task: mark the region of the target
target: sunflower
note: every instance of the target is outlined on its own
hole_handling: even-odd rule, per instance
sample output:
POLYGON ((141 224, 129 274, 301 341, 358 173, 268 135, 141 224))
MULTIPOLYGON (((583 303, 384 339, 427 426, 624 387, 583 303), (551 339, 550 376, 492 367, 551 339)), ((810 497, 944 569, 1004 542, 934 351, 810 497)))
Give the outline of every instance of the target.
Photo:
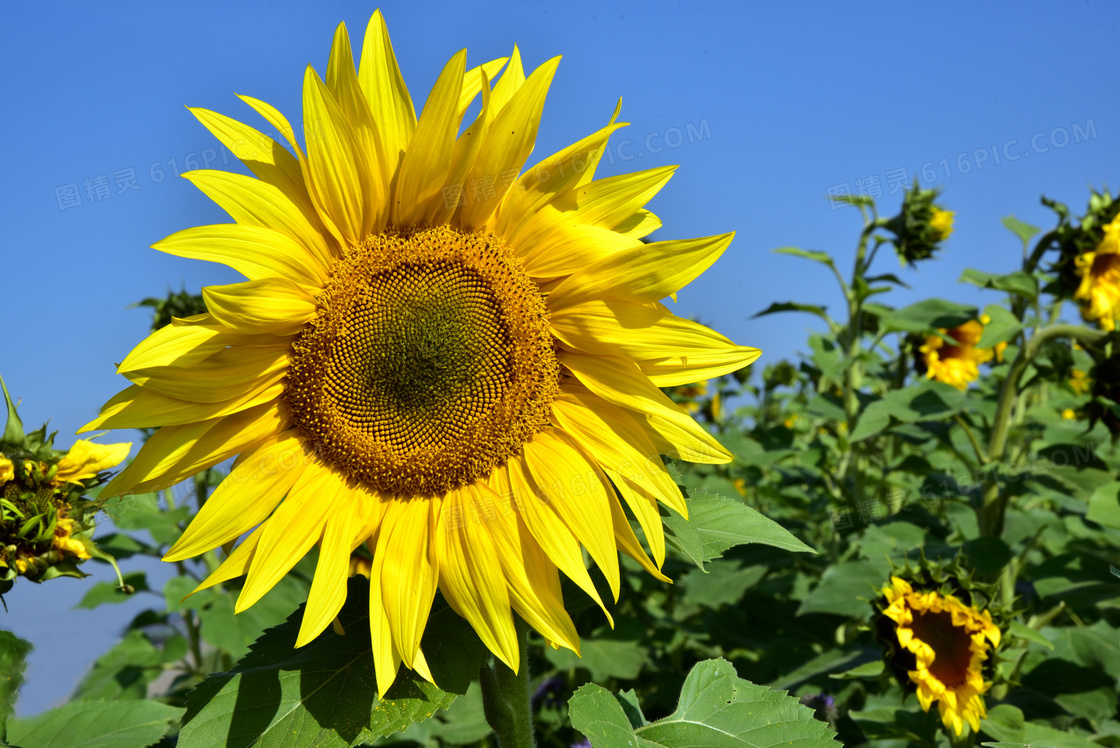
POLYGON ((419 644, 437 588, 501 662, 516 670, 520 658, 514 611, 553 645, 579 650, 578 638, 561 599, 559 571, 603 605, 586 567, 581 546, 599 566, 617 600, 620 549, 660 580, 665 550, 658 502, 684 515, 687 507, 660 454, 703 463, 728 463, 732 455, 660 390, 737 371, 760 353, 671 313, 662 303, 719 258, 733 236, 642 243, 661 222, 642 206, 669 180, 671 167, 595 180, 594 172, 617 120, 523 173, 558 59, 548 61, 526 77, 516 47, 510 57, 467 70, 464 50, 447 62, 417 119, 379 11, 369 22, 357 70, 344 24, 337 28, 324 81, 309 67, 303 85, 304 146, 285 117, 263 101, 241 97, 282 134, 290 150, 247 125, 208 110, 191 110, 258 178, 208 170, 183 174, 231 215, 235 223, 187 229, 153 246, 176 256, 224 262, 246 276, 247 281, 202 289, 208 312, 177 320, 143 340, 117 368, 132 382, 84 429, 161 427, 106 491, 105 496, 161 490, 235 455, 235 465, 164 560, 184 560, 248 534, 199 589, 246 574, 235 609, 251 607, 317 543, 320 554, 296 646, 311 642, 335 617, 344 602, 352 552, 363 544, 369 553, 371 632, 379 691, 385 693, 402 663, 431 679, 419 644), (481 93, 478 117, 461 130, 464 113, 481 93), (643 530, 648 553, 630 527, 627 508, 643 530))
POLYGON ((1120 215, 1103 227, 1104 235, 1094 251, 1088 251, 1075 258, 1075 266, 1081 281, 1073 297, 1082 303, 1081 311, 1083 318, 1090 321, 1096 320, 1105 331, 1113 331, 1120 316, 1120 215))
POLYGON ((998 354, 1001 360, 1003 348, 1007 346, 1003 343, 995 349, 980 349, 976 347, 983 333, 983 324, 976 320, 970 320, 959 326, 951 329, 940 329, 940 335, 929 335, 919 349, 925 366, 927 378, 943 382, 962 390, 966 389, 969 383, 979 377, 979 364, 989 361, 998 354), (949 344, 942 335, 951 338, 954 342, 949 344))
POLYGON ((887 604, 881 613, 895 624, 894 631, 900 653, 905 653, 907 676, 916 687, 918 700, 926 712, 937 701, 943 725, 959 736, 966 721, 974 731, 979 731, 979 720, 987 715, 982 696, 992 685, 983 680, 982 668, 991 648, 1000 646, 1000 630, 993 622, 990 613, 965 604, 955 596, 934 591, 916 592, 908 582, 898 577, 892 577, 891 585, 883 588, 882 594, 887 604))

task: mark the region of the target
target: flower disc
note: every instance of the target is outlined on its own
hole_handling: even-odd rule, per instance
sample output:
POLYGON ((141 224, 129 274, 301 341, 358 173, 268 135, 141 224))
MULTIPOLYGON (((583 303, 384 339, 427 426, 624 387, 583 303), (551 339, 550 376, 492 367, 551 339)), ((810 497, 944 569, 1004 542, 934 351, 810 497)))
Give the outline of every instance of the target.
POLYGON ((439 227, 406 234, 388 233, 375 236, 349 251, 321 296, 322 312, 295 342, 285 395, 297 426, 329 464, 385 493, 430 495, 487 475, 548 424, 549 406, 556 394, 559 369, 553 350, 543 298, 506 248, 496 237, 439 227))

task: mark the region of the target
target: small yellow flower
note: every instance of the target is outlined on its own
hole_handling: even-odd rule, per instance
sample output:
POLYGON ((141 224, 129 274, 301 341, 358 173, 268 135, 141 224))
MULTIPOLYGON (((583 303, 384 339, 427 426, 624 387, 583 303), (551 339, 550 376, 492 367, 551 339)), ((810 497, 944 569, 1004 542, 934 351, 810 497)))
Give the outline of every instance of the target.
POLYGON ((982 668, 991 650, 999 646, 1001 633, 988 612, 966 605, 953 595, 944 595, 935 591, 917 592, 903 579, 892 576, 891 585, 883 588, 882 593, 888 604, 882 614, 895 623, 895 633, 900 647, 914 656, 914 666, 907 674, 917 688, 917 698, 926 712, 936 701, 944 726, 960 736, 965 722, 979 732, 979 721, 987 715, 982 695, 992 686, 983 679, 982 668))
MULTIPOLYGON (((971 320, 955 328, 939 331, 956 342, 951 344, 938 335, 929 336, 919 350, 923 355, 927 370, 926 374, 927 378, 943 382, 962 390, 979 377, 978 365, 991 360, 996 353, 993 349, 980 349, 976 347, 983 333, 983 325, 979 321, 971 320)), ((998 353, 1002 359, 1002 348, 998 353)))
POLYGON ((1072 370, 1069 382, 1071 389, 1077 394, 1081 395, 1088 394, 1092 387, 1092 382, 1087 373, 1082 370, 1072 370))
POLYGON ((945 240, 952 234, 955 212, 943 210, 933 206, 930 221, 930 225, 939 235, 941 240, 945 240))
POLYGON ((124 443, 104 445, 84 440, 77 440, 69 451, 59 462, 55 480, 56 484, 75 483, 94 477, 100 472, 116 466, 127 457, 131 448, 131 443, 124 443))
POLYGON ((67 518, 60 518, 57 522, 54 537, 52 543, 53 548, 61 553, 71 555, 83 560, 89 559, 90 555, 85 544, 72 537, 74 520, 67 518))
POLYGON ((14 479, 14 466, 10 459, 0 453, 0 486, 14 479))
POLYGON ((796 422, 798 418, 798 414, 794 413, 789 416, 783 420, 783 424, 787 429, 792 429, 796 422))
POLYGON ((1072 408, 1067 408, 1063 410, 1061 415, 1063 419, 1070 420, 1076 420, 1076 413, 1072 408))
POLYGON ((1083 318, 1089 321, 1096 320, 1105 331, 1115 330, 1116 320, 1120 318, 1120 215, 1104 227, 1104 237, 1094 251, 1085 252, 1074 260, 1081 282, 1073 297, 1082 303, 1081 310, 1083 318))
POLYGON ((747 494, 745 484, 745 480, 741 478, 735 478, 732 482, 737 492, 746 498, 747 494))

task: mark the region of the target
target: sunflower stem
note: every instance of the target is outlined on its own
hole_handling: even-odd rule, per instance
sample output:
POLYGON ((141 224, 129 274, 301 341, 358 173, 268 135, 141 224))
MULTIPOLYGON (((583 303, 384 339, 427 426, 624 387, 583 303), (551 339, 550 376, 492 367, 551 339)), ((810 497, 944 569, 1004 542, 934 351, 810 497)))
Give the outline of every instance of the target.
POLYGON ((496 657, 491 667, 482 667, 480 674, 484 713, 488 723, 494 731, 501 748, 534 748, 535 744, 531 706, 531 694, 529 686, 529 663, 528 626, 518 618, 516 622, 518 635, 520 658, 518 669, 516 673, 496 657))

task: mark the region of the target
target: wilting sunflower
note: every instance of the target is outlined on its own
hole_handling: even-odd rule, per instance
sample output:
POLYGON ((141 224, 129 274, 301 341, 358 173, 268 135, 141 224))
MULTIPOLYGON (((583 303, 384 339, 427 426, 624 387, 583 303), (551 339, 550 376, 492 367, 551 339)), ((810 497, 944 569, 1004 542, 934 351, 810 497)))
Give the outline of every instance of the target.
POLYGON ((335 34, 325 82, 309 67, 303 83, 304 146, 282 114, 259 100, 241 97, 283 135, 291 151, 246 125, 205 109, 192 112, 259 177, 204 170, 184 175, 230 214, 236 223, 187 229, 154 246, 173 255, 225 262, 249 280, 203 289, 208 311, 157 330, 126 357, 118 370, 133 382, 87 428, 161 427, 104 495, 164 488, 237 454, 235 466, 165 559, 184 560, 251 532, 201 587, 247 574, 236 609, 252 606, 316 543, 321 551, 297 644, 307 644, 333 620, 343 603, 352 552, 364 542, 369 552, 371 627, 379 690, 389 688, 401 662, 429 677, 420 642, 437 587, 500 660, 516 670, 519 650, 513 611, 554 644, 578 650, 578 638, 561 599, 559 570, 598 601, 580 546, 596 561, 617 597, 619 549, 661 579, 664 545, 658 501, 683 514, 686 507, 659 454, 705 463, 727 463, 731 455, 659 390, 726 374, 752 362, 760 353, 672 313, 660 303, 702 273, 728 246, 732 235, 643 244, 660 221, 642 207, 670 177, 671 167, 595 180, 594 171, 616 121, 523 173, 558 58, 525 75, 518 54, 466 70, 464 50, 447 62, 417 119, 380 15, 369 23, 357 71, 344 25, 335 34), (479 116, 460 134, 463 113, 481 93, 479 116), (640 522, 652 560, 632 531, 624 507, 640 522))
POLYGON ((918 700, 926 712, 936 701, 944 726, 961 735, 964 721, 979 732, 979 720, 987 715, 982 696, 992 685, 984 681, 982 669, 991 649, 1000 646, 1000 630, 993 622, 990 613, 965 604, 955 596, 934 591, 915 591, 909 582, 893 576, 890 584, 881 591, 886 604, 881 613, 895 624, 893 632, 897 640, 896 665, 901 665, 916 688, 918 700))
POLYGON ((1105 331, 1113 331, 1120 316, 1120 215, 1103 227, 1104 236, 1094 251, 1085 252, 1075 258, 1075 266, 1080 277, 1080 284, 1073 297, 1082 303, 1081 312, 1086 321, 1096 320, 1105 331))
POLYGON ((955 341, 951 344, 940 335, 929 335, 919 350, 922 356, 927 378, 943 382, 962 390, 979 377, 979 364, 989 361, 998 353, 1002 360, 1002 352, 1006 344, 1002 344, 995 349, 981 349, 976 347, 983 333, 983 324, 976 320, 970 320, 959 326, 951 329, 943 329, 939 332, 955 341))

